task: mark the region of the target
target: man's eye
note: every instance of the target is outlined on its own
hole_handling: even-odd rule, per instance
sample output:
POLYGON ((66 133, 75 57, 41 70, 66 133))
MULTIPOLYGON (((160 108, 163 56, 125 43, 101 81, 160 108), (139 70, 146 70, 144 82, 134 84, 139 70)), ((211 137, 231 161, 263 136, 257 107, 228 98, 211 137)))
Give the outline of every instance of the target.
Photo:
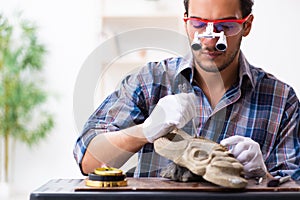
POLYGON ((225 29, 231 29, 235 27, 235 24, 233 23, 223 23, 219 25, 221 25, 221 27, 223 27, 225 29))
POLYGON ((197 21, 193 21, 192 24, 193 27, 196 28, 203 28, 207 25, 205 23, 197 21))

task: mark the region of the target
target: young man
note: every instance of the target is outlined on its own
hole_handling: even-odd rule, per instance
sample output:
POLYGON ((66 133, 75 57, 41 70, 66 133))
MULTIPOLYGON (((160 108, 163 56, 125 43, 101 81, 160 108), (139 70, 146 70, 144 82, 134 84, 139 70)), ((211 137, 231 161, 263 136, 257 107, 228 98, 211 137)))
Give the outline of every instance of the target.
POLYGON ((299 101, 292 88, 264 71, 249 64, 240 49, 242 38, 247 36, 250 32, 253 19, 252 10, 253 0, 185 0, 185 28, 191 44, 197 40, 201 48, 196 50, 192 49, 192 56, 185 58, 176 58, 168 59, 158 63, 149 63, 138 72, 127 77, 122 83, 121 87, 107 98, 99 107, 88 120, 82 133, 78 139, 74 151, 74 155, 83 173, 86 174, 103 165, 114 167, 121 167, 135 152, 139 152, 138 163, 135 172, 135 177, 148 176, 159 176, 159 172, 169 161, 155 153, 153 149, 153 141, 166 134, 174 128, 181 128, 190 134, 196 134, 216 141, 230 148, 234 156, 244 165, 245 173, 247 178, 263 176, 268 172, 274 175, 291 175, 299 166, 300 155, 299 118, 299 101), (198 38, 198 34, 207 34, 207 28, 209 24, 213 26, 213 34, 223 33, 226 37, 225 49, 218 50, 216 46, 221 36, 215 37, 202 37, 198 38), (195 133, 193 124, 197 129, 195 133))

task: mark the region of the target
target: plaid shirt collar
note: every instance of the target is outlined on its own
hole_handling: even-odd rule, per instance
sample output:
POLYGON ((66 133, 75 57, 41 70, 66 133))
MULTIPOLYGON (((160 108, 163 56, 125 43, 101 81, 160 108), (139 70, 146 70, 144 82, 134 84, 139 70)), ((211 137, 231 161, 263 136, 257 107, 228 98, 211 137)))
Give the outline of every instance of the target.
MULTIPOLYGON (((250 82, 253 89, 254 88, 256 84, 257 81, 254 79, 250 69, 250 65, 247 60, 242 51, 240 51, 239 60, 239 66, 240 64, 239 73, 239 87, 241 87, 244 81, 245 82, 247 78, 250 82)), ((180 77, 178 76, 184 76, 191 84, 193 80, 193 76, 194 70, 193 57, 191 53, 189 53, 189 54, 185 56, 179 66, 176 74, 176 78, 180 77)))

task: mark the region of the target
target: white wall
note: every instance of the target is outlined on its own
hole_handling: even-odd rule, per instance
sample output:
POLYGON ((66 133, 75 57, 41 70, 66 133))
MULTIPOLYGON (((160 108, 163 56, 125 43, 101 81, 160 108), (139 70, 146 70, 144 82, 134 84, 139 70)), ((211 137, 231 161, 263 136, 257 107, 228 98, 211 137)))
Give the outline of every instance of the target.
POLYGON ((249 36, 244 41, 242 48, 250 63, 262 68, 271 73, 283 81, 293 86, 299 98, 300 96, 300 67, 298 59, 300 54, 299 50, 300 40, 299 36, 300 28, 299 22, 298 20, 300 16, 300 1, 292 0, 287 0, 283 1, 279 0, 266 0, 260 1, 256 0, 253 13, 255 17, 254 19, 253 28, 249 36))
MULTIPOLYGON (((50 50, 45 67, 46 83, 46 88, 57 96, 49 103, 49 107, 55 115, 56 123, 55 128, 46 140, 31 149, 22 144, 18 143, 15 150, 16 154, 14 161, 13 176, 14 184, 17 191, 27 193, 53 178, 82 178, 73 158, 72 151, 78 132, 74 123, 73 114, 73 93, 75 81, 79 70, 84 61, 99 43, 97 37, 100 30, 99 12, 100 8, 99 1, 95 0, 82 0, 78 1, 66 0, 0 0, 0 10, 10 14, 16 8, 23 9, 25 15, 38 22, 40 29, 40 36, 50 50)), ((251 63, 272 73, 284 81, 292 85, 300 97, 300 82, 298 77, 300 73, 300 67, 298 63, 298 58, 300 42, 299 37, 300 27, 297 21, 300 17, 300 1, 292 0, 264 0, 255 2, 254 12, 255 18, 252 31, 249 37, 245 38, 242 49, 251 63)), ((122 7, 122 9, 130 9, 130 4, 127 8, 122 7)))
POLYGON ((95 0, 82 1, 64 0, 8 0, 6 1, 0 0, 0 10, 9 15, 18 10, 24 10, 23 16, 37 22, 39 27, 41 40, 45 43, 49 52, 47 56, 45 65, 46 89, 51 93, 53 97, 49 103, 48 108, 55 116, 55 127, 48 137, 38 145, 34 146, 30 148, 18 142, 15 151, 14 166, 12 170, 14 187, 17 192, 28 193, 53 178, 77 178, 82 177, 73 158, 72 150, 78 134, 76 128, 73 118, 73 89, 78 72, 82 64, 87 57, 94 49, 97 45, 98 39, 97 38, 100 31, 99 3, 95 0))

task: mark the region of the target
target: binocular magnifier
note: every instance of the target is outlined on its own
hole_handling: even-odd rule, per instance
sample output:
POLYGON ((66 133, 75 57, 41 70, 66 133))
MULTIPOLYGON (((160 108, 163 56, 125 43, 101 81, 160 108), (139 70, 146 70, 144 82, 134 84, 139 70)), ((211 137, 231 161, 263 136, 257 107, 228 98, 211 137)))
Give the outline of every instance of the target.
POLYGON ((219 33, 214 32, 214 26, 213 22, 209 22, 207 25, 206 30, 204 33, 200 34, 197 31, 195 32, 193 41, 191 45, 192 49, 198 51, 196 50, 200 50, 202 47, 200 40, 202 38, 214 38, 219 37, 219 38, 215 46, 218 51, 226 51, 227 47, 227 42, 226 37, 224 33, 224 31, 222 31, 219 33))

